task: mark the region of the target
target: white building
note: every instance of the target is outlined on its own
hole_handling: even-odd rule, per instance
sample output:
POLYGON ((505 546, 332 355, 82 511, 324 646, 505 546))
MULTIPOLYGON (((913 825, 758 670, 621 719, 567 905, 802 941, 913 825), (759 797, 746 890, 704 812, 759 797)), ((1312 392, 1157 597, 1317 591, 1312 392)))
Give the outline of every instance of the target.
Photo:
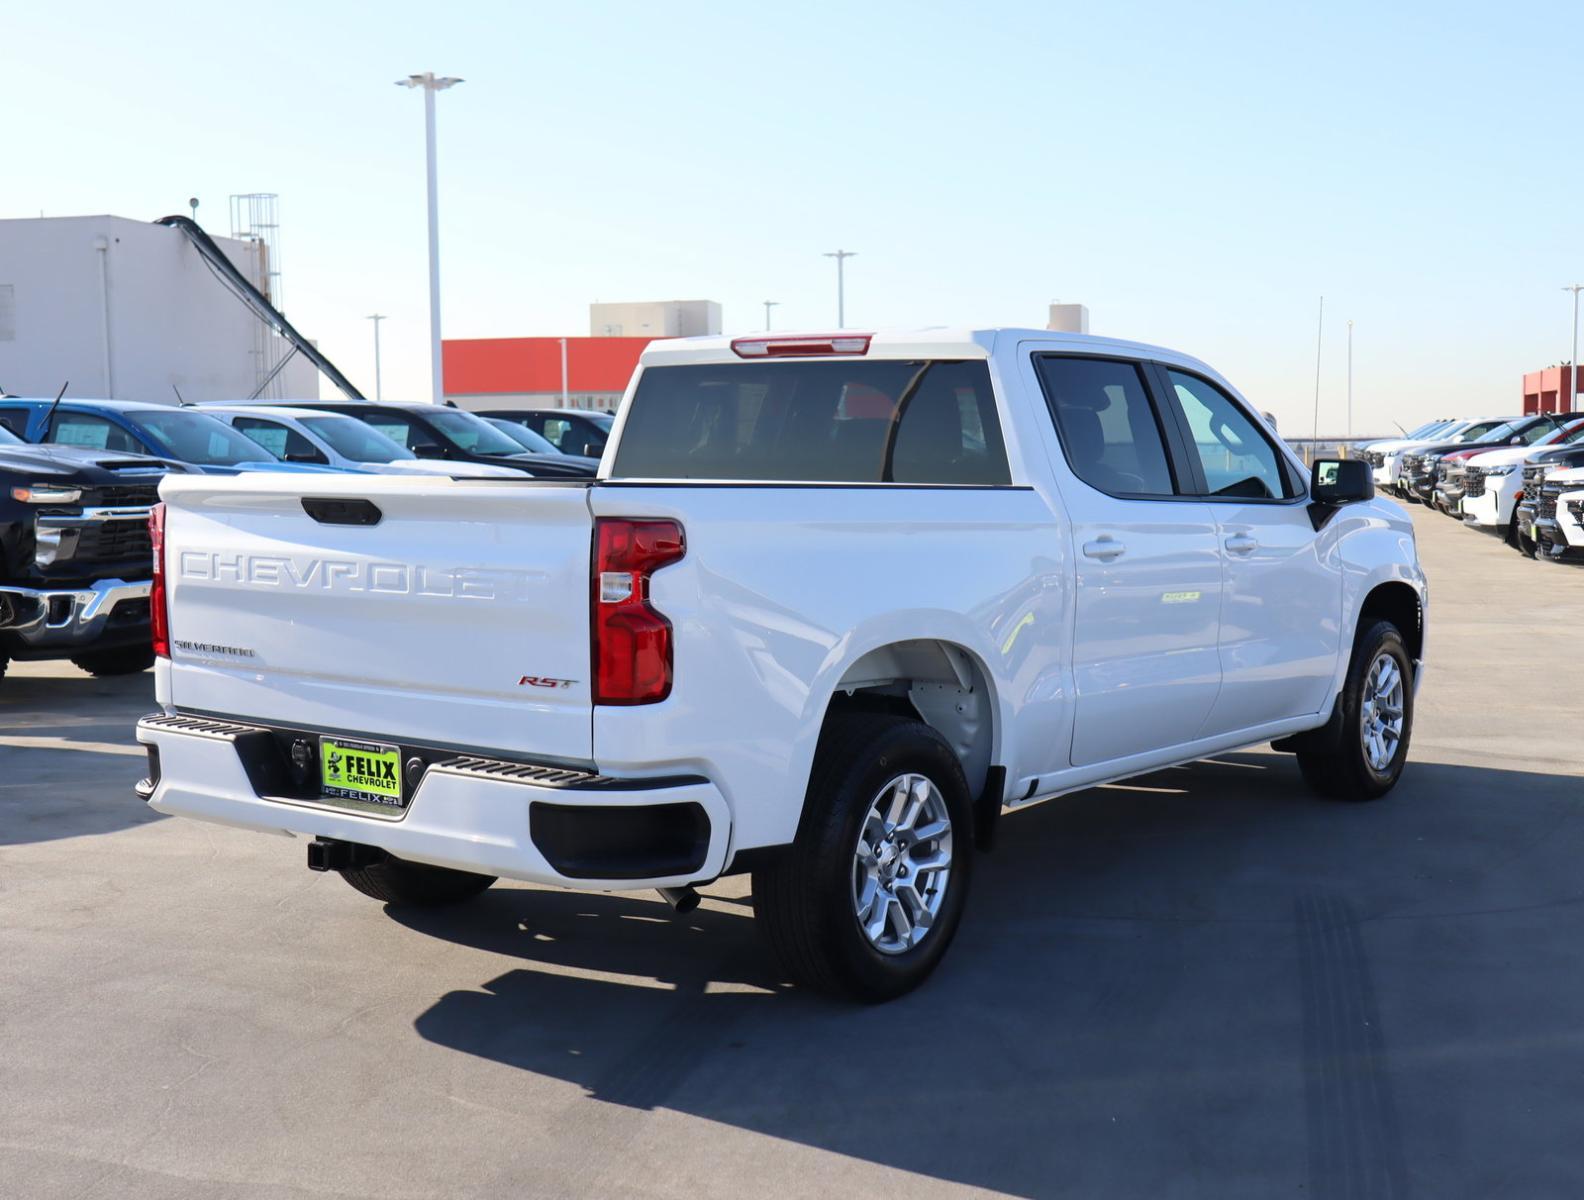
POLYGON ((1089 312, 1084 304, 1054 302, 1049 305, 1047 330, 1085 334, 1089 333, 1089 312))
MULTIPOLYGON (((0 388, 13 395, 52 396, 68 381, 70 396, 175 403, 177 393, 190 402, 247 398, 291 347, 272 333, 260 338, 260 320, 219 281, 182 233, 166 226, 108 216, 0 220, 0 388)), ((266 395, 318 396, 319 372, 299 354, 279 374, 266 395)), ((262 243, 218 237, 214 239, 247 279, 263 289, 266 272, 262 243)))
POLYGON ((717 335, 722 332, 722 311, 719 303, 705 300, 624 303, 595 303, 590 305, 590 335, 596 337, 644 337, 648 338, 717 335))

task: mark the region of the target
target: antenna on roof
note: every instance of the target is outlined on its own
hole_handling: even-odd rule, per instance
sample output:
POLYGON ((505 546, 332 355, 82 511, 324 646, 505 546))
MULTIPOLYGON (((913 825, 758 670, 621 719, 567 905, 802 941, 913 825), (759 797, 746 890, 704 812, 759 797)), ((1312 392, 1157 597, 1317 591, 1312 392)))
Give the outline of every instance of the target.
POLYGON ((176 396, 179 406, 187 407, 187 403, 181 395, 177 387, 173 382, 172 387, 173 392, 176 396))
POLYGON ((46 418, 41 430, 41 435, 47 432, 54 414, 69 384, 69 380, 63 383, 46 414, 46 418))

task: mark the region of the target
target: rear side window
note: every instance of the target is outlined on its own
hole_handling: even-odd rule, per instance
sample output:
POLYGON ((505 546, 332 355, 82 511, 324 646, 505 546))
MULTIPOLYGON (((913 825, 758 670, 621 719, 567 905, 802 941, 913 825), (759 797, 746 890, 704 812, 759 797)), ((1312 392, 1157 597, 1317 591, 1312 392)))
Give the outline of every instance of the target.
POLYGON ((1037 359, 1039 373, 1069 465, 1081 480, 1112 495, 1172 495, 1175 489, 1163 436, 1138 362, 1044 355, 1037 359))
POLYGON ((633 397, 612 471, 613 477, 859 483, 1005 485, 1011 480, 987 366, 983 361, 927 360, 864 360, 700 365, 646 368, 633 397))
POLYGON ((104 418, 89 414, 67 412, 56 415, 48 440, 58 444, 118 452, 142 452, 142 447, 138 440, 125 430, 104 418))

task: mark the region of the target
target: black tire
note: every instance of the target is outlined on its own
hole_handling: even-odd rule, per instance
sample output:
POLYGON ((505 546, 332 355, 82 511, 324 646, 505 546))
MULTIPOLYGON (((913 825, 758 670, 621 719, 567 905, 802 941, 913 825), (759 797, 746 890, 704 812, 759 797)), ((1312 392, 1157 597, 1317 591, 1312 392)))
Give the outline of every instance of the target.
POLYGON ((392 905, 416 907, 435 907, 458 903, 472 898, 491 887, 496 877, 387 857, 367 867, 339 871, 342 878, 356 890, 372 898, 392 905))
POLYGON ((80 669, 96 677, 109 677, 140 673, 154 666, 155 656, 151 647, 130 647, 113 650, 102 651, 71 658, 72 663, 80 669))
POLYGON ((1413 727, 1413 664, 1400 631, 1390 621, 1376 620, 1359 629, 1341 696, 1340 728, 1336 747, 1323 751, 1301 751, 1296 755, 1301 773, 1310 787, 1324 796, 1347 801, 1371 801, 1385 796, 1396 784, 1405 766, 1413 727), (1403 732, 1385 769, 1377 770, 1366 757, 1362 721, 1365 686, 1371 668, 1382 654, 1391 655, 1402 675, 1403 732))
POLYGON ((812 770, 799 831, 793 846, 752 874, 755 919, 782 968, 795 983, 834 997, 873 1003, 893 999, 921 985, 945 954, 961 920, 969 888, 974 849, 971 799, 961 765, 946 740, 924 723, 892 715, 859 713, 834 716, 826 725, 812 770), (927 934, 912 948, 886 954, 869 942, 855 913, 854 856, 869 811, 889 784, 905 773, 926 777, 942 798, 950 827, 951 862, 943 896, 927 934))

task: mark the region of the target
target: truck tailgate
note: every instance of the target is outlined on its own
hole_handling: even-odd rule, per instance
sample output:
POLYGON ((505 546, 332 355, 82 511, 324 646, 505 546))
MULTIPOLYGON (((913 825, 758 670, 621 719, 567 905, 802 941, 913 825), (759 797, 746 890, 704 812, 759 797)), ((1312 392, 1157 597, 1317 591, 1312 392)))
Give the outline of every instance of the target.
POLYGON ((591 758, 589 615, 591 520, 582 484, 361 476, 248 475, 229 479, 170 476, 161 492, 167 506, 165 552, 171 635, 170 702, 182 710, 273 724, 583 763, 591 758))

